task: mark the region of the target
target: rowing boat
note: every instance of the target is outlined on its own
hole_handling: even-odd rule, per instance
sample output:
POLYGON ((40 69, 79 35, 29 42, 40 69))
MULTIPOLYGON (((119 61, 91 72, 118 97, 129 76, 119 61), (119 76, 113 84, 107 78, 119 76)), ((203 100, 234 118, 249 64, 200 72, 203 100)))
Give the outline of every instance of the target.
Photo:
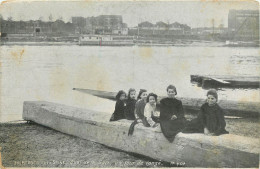
MULTIPOLYGON (((241 117, 257 117, 259 116, 260 104, 257 102, 236 101, 227 100, 219 100, 218 104, 219 104, 221 108, 225 110, 225 115, 241 117)), ((191 113, 195 114, 199 111, 202 104, 205 103, 205 99, 196 98, 176 97, 181 100, 186 113, 191 113)), ((95 96, 102 98, 111 100, 115 100, 116 92, 112 92, 96 90, 77 88, 73 88, 73 90, 81 92, 95 96)), ((158 103, 163 98, 162 96, 158 96, 158 103)))

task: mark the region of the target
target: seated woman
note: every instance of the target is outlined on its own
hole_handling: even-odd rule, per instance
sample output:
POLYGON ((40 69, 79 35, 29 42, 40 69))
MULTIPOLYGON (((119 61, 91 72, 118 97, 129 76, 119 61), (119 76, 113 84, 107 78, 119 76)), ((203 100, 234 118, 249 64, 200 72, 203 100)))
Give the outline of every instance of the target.
POLYGON ((144 116, 144 111, 147 100, 147 90, 143 89, 140 89, 139 93, 137 98, 138 100, 135 105, 135 113, 136 121, 134 122, 135 124, 139 123, 143 123, 144 126, 149 127, 149 125, 146 120, 144 116))
POLYGON ((224 117, 224 113, 220 106, 217 104, 218 96, 216 90, 212 89, 207 92, 207 98, 206 103, 205 103, 201 106, 201 110, 198 117, 190 122, 182 132, 185 133, 203 133, 206 135, 214 135, 216 136, 229 133, 229 132, 225 130, 226 123, 224 117))
POLYGON ((182 131, 185 126, 186 118, 185 120, 183 107, 181 101, 176 99, 175 96, 177 95, 177 91, 175 87, 176 86, 170 85, 167 88, 167 93, 168 97, 161 100, 160 103, 160 123, 161 129, 165 137, 171 142, 173 142, 174 139, 177 134, 181 131, 182 131))
POLYGON ((117 93, 116 97, 116 101, 117 100, 115 105, 115 109, 113 114, 112 115, 110 119, 110 121, 116 121, 121 119, 125 119, 125 113, 124 115, 125 109, 125 105, 126 93, 122 90, 121 90, 117 93))
POLYGON ((154 128, 158 126, 159 125, 158 121, 154 120, 159 116, 159 113, 156 108, 157 104, 157 95, 153 93, 150 93, 147 97, 147 101, 144 111, 144 115, 149 125, 149 126, 154 128))

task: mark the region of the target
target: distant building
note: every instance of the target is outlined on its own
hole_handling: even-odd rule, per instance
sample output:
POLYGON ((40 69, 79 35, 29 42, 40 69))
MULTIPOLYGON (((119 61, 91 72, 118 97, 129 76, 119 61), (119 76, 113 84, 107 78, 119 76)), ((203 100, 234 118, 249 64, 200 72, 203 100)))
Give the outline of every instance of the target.
POLYGON ((192 28, 191 33, 193 35, 218 35, 225 34, 228 30, 228 28, 220 27, 200 27, 198 28, 192 28))
POLYGON ((44 22, 40 20, 32 21, 34 20, 26 21, 16 21, 6 20, 2 20, 1 25, 1 33, 4 33, 8 35, 14 34, 17 35, 23 35, 27 34, 29 35, 33 34, 35 36, 40 35, 38 36, 43 36, 47 35, 60 33, 67 34, 74 33, 75 30, 73 25, 70 23, 65 23, 61 20, 58 20, 54 22, 44 22))
POLYGON ((128 28, 122 28, 120 29, 114 29, 112 30, 112 34, 119 35, 128 35, 128 28))
POLYGON ((101 16, 94 17, 90 17, 86 18, 86 32, 90 34, 110 34, 127 35, 128 33, 127 24, 122 22, 124 21, 123 20, 121 15, 99 15, 101 16))
POLYGON ((154 24, 151 23, 147 21, 143 22, 142 22, 138 24, 138 28, 143 29, 152 30, 154 28, 154 24))
POLYGON ((83 33, 86 29, 86 18, 82 17, 72 17, 72 23, 75 27, 75 33, 83 33))
POLYGON ((231 10, 229 11, 228 20, 228 32, 230 40, 236 39, 237 40, 248 40, 259 39, 259 11, 257 10, 231 10))
POLYGON ((155 30, 169 30, 169 25, 161 21, 159 23, 158 21, 155 25, 155 30))
POLYGON ((97 17, 96 16, 97 26, 98 26, 103 29, 118 29, 122 28, 123 24, 123 20, 121 15, 101 15, 97 17))
POLYGON ((12 34, 29 34, 33 33, 38 34, 43 33, 41 32, 50 33, 51 31, 51 23, 49 23, 43 22, 39 20, 35 21, 9 21, 3 20, 1 24, 1 30, 3 33, 12 34))
POLYGON ((131 34, 143 35, 147 36, 151 35, 158 36, 163 35, 161 36, 174 35, 185 35, 190 34, 191 30, 192 29, 188 26, 184 24, 181 24, 177 22, 170 24, 160 21, 155 24, 153 24, 147 21, 144 22, 140 23, 139 22, 137 29, 131 29, 131 34), (135 32, 137 33, 134 33, 135 32))

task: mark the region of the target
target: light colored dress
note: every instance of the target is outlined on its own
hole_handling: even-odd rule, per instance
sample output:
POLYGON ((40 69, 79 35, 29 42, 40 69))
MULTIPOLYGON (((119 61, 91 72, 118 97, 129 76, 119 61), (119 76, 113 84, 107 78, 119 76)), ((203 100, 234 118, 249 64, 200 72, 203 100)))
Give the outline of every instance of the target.
POLYGON ((156 110, 156 104, 152 105, 150 103, 146 103, 146 105, 144 111, 144 115, 147 119, 147 122, 151 125, 149 126, 154 127, 158 126, 158 124, 152 120, 152 116, 159 116, 159 112, 157 111, 156 110))

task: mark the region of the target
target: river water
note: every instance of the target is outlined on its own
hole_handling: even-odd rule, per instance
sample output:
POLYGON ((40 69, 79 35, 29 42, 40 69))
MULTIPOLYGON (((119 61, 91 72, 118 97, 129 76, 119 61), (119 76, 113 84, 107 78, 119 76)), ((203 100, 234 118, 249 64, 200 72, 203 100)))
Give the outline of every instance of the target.
MULTIPOLYGON (((161 47, 115 47, 81 46, 74 45, 70 46, 0 46, 1 96, 1 102, 0 122, 22 119, 22 113, 23 101, 41 100, 54 102, 111 113, 113 112, 114 106, 114 102, 98 98, 72 90, 72 88, 84 88, 111 91, 117 91, 123 89, 127 91, 130 87, 137 90, 144 88, 159 95, 165 95, 167 85, 174 84, 177 88, 178 96, 198 98, 204 98, 207 91, 190 83, 190 74, 232 75, 259 76, 260 72, 260 52, 258 48, 240 48, 205 46, 161 47)), ((238 100, 259 102, 260 98, 258 89, 222 89, 218 91, 219 93, 219 98, 223 100, 238 100)))

